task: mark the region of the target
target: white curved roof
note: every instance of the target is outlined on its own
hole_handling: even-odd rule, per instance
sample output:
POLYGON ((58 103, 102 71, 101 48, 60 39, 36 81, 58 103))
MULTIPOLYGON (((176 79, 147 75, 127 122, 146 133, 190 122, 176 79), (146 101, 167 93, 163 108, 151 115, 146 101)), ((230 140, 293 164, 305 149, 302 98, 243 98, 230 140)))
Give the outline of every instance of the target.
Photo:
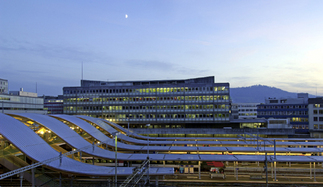
MULTIPOLYGON (((164 145, 166 146, 148 146, 151 151, 175 151, 200 152, 208 152, 212 151, 217 152, 257 152, 256 146, 257 146, 256 142, 250 141, 150 141, 149 137, 149 144, 156 145, 154 144, 164 145), (193 145, 192 147, 188 146, 184 147, 178 146, 169 146, 169 144, 180 145, 193 145), (205 147, 199 145, 217 145, 219 146, 205 147), (246 145, 249 147, 242 147, 246 145), (255 147, 250 147, 251 145, 255 147)), ((309 145, 323 145, 323 142, 276 142, 276 152, 322 152, 323 148, 287 148, 288 145, 296 146, 309 145), (287 147, 278 147, 279 145, 285 146, 287 147)), ((85 116, 77 116, 86 120, 96 124, 111 134, 118 131, 106 123, 102 119, 85 116)), ((137 144, 147 144, 147 141, 143 140, 140 140, 121 134, 117 137, 128 142, 131 142, 137 144)), ((143 146, 137 147, 139 145, 133 145, 129 146, 128 144, 120 143, 118 145, 119 148, 131 150, 147 150, 147 146, 143 146)), ((259 151, 260 151, 274 152, 274 148, 269 147, 263 148, 263 142, 259 142, 259 151)), ((68 117, 67 115, 54 115, 66 119, 72 120, 74 117, 72 116, 68 117)), ((80 126, 82 128, 86 131, 87 127, 80 126)), ((109 145, 114 146, 111 142, 109 145)), ((266 146, 270 143, 266 142, 266 146)), ((79 123, 73 123, 77 125, 79 123)), ((90 124, 85 124, 87 126, 90 124)), ((219 138, 214 138, 215 140, 219 138)), ((95 128, 90 126, 96 130, 95 128)))
MULTIPOLYGON (((49 145, 32 130, 22 123, 14 118, 1 113, 0 114, 0 134, 13 144, 16 147, 33 160, 37 162, 41 162, 60 155, 60 153, 55 150, 49 145)), ((111 176, 115 175, 115 167, 109 167, 97 166, 76 161, 67 157, 62 157, 62 164, 60 164, 60 160, 57 160, 45 165, 51 168, 65 172, 83 175, 98 176, 111 176)), ((150 173, 152 175, 173 174, 173 168, 151 168, 150 173)), ((117 170, 118 175, 131 175, 132 173, 133 167, 118 167, 117 170)), ((44 117, 46 115, 36 115, 40 118, 44 117)), ((73 135, 68 138, 74 139, 73 135)))
MULTIPOLYGON (((221 140, 225 141, 230 140, 236 142, 236 140, 243 140, 240 138, 233 138, 215 137, 217 138, 209 137, 149 137, 149 140, 163 140, 167 141, 182 140, 192 140, 201 143, 202 140, 204 142, 210 140, 208 141, 214 142, 215 138, 217 140, 221 140)), ((276 140, 276 144, 279 141, 300 141, 296 143, 299 145, 317 146, 318 145, 323 146, 323 139, 321 138, 266 138, 267 141, 272 141, 276 140), (313 142, 315 143, 310 143, 313 142)), ((98 120, 103 120, 110 125, 122 131, 131 136, 143 139, 148 139, 148 137, 147 136, 143 136, 129 131, 121 126, 113 122, 106 120, 102 119, 98 120)), ((246 140, 255 140, 255 138, 246 138, 246 140)), ((85 117, 83 116, 78 116, 81 117, 85 117)), ((285 144, 280 144, 283 145, 287 145, 285 144)))
MULTIPOLYGON (((151 160, 165 160, 174 161, 178 160, 189 161, 265 161, 265 155, 233 155, 193 154, 150 154, 149 156, 151 160)), ((80 136, 66 125, 58 120, 51 117, 45 115, 33 114, 19 114, 20 116, 24 116, 40 123, 49 128, 64 140, 72 146, 80 146, 78 147, 74 147, 79 149, 90 144, 80 136), (81 140, 82 144, 76 143, 81 140)), ((285 162, 289 161, 298 162, 323 162, 323 158, 320 156, 277 156, 275 161, 280 162, 285 162)), ((111 152, 114 156, 114 152, 113 152, 96 147, 93 152, 92 148, 85 150, 86 153, 99 157, 112 159, 115 156, 111 157, 111 152)), ((121 160, 127 160, 131 161, 138 160, 145 160, 147 155, 148 154, 130 154, 118 153, 118 158, 121 160)), ((17 140, 22 141, 28 137, 22 133, 19 137, 16 136, 9 139, 13 144, 17 140)), ((29 129, 33 137, 37 135, 33 131, 23 124, 16 120, 12 118, 16 124, 21 124, 15 128, 22 128, 19 126, 29 129)), ((0 133, 3 134, 7 138, 7 133, 0 128, 0 133)), ((243 149, 247 147, 237 147, 237 149, 245 150, 243 149)), ((49 146, 45 141, 40 141, 45 145, 49 146)), ((273 160, 271 155, 267 158, 273 160)), ((10 118, 12 117, 7 116, 6 118, 10 118)), ((54 153, 50 153, 47 157, 52 154, 54 153)), ((159 170, 157 174, 161 173, 159 170)), ((22 146, 16 146, 19 148, 22 146)), ((57 155, 58 153, 54 150, 57 155)), ((79 163, 79 162, 72 160, 73 161, 79 163)), ((54 151, 50 148, 52 152, 54 151)), ((68 167, 65 169, 69 169, 68 167)))

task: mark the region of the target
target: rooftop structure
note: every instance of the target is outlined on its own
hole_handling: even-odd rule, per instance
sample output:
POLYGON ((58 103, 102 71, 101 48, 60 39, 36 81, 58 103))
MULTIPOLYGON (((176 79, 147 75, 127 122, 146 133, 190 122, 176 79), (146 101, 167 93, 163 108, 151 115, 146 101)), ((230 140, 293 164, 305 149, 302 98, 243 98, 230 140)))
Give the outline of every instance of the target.
POLYGON ((33 97, 37 97, 37 93, 31 92, 29 92, 23 91, 23 88, 20 88, 20 91, 10 91, 9 94, 11 95, 22 96, 33 97))

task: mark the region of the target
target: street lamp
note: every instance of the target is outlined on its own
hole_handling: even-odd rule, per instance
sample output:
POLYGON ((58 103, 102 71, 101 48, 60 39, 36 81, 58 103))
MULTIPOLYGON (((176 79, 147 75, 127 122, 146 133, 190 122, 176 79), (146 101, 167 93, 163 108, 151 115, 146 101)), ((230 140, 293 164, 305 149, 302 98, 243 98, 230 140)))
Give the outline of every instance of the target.
POLYGON ((149 157, 149 138, 148 129, 150 125, 151 124, 146 124, 147 130, 147 139, 148 137, 147 146, 148 144, 147 149, 147 156, 148 164, 147 162, 148 166, 148 170, 147 173, 148 183, 150 183, 149 176, 149 164, 150 166, 149 157))
POLYGON ((117 186, 117 135, 121 134, 119 132, 115 132, 113 133, 112 134, 112 135, 115 139, 115 186, 117 186))

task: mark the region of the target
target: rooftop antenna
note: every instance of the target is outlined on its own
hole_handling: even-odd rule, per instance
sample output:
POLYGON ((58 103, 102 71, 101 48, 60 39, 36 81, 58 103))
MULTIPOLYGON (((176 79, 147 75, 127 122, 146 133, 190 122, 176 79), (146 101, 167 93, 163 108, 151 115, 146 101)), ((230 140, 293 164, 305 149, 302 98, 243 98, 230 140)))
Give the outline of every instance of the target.
POLYGON ((36 83, 36 94, 37 92, 37 81, 36 83))

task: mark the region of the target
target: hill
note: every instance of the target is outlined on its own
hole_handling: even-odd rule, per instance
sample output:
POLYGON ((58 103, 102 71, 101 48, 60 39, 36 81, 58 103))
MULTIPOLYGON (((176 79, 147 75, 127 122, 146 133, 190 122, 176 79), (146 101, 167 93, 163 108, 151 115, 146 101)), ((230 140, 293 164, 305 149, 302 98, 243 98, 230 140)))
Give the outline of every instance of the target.
MULTIPOLYGON (((271 97, 282 98, 296 98, 298 93, 288 92, 278 88, 266 86, 264 85, 252 85, 254 86, 246 87, 230 88, 230 93, 232 100, 233 103, 263 103, 265 102, 265 98, 271 97)), ((316 97, 313 95, 308 94, 310 98, 316 97)))

